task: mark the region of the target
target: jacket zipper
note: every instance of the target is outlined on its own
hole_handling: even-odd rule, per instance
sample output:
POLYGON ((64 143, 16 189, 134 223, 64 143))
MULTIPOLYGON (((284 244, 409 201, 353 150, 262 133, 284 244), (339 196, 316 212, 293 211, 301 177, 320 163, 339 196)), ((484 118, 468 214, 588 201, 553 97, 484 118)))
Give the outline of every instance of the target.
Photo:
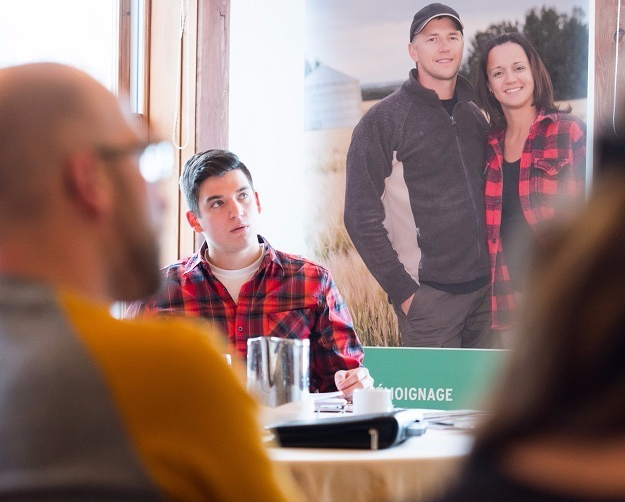
MULTIPOLYGON (((476 234, 479 234, 479 227, 480 229, 478 211, 476 205, 474 192, 472 187, 470 181, 465 161, 463 156, 456 126, 456 122, 452 114, 450 117, 454 130, 456 142, 464 173, 466 182, 469 192, 474 211, 476 222, 476 234)), ((477 242, 478 259, 482 256, 482 246, 478 237, 477 242)))

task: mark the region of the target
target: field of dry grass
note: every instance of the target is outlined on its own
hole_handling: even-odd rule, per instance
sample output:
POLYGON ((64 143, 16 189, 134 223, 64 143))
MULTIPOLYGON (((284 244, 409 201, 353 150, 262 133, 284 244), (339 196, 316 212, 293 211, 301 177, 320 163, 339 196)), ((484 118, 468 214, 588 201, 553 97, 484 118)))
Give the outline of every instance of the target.
POLYGON ((363 344, 369 346, 401 346, 400 342, 395 315, 383 291, 369 272, 354 248, 343 224, 343 213, 345 182, 345 158, 352 132, 351 128, 307 132, 305 138, 305 150, 308 203, 311 208, 309 220, 305 223, 310 256, 330 270, 351 312, 356 330, 363 344))

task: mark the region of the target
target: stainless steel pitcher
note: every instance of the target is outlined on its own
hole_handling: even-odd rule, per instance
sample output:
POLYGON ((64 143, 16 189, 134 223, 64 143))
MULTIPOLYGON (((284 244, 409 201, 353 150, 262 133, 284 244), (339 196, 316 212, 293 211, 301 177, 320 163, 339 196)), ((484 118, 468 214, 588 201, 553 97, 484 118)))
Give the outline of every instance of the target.
POLYGON ((252 394, 263 404, 271 407, 275 407, 286 403, 304 400, 309 397, 309 363, 310 343, 308 339, 287 339, 261 336, 247 339, 247 389, 252 394))

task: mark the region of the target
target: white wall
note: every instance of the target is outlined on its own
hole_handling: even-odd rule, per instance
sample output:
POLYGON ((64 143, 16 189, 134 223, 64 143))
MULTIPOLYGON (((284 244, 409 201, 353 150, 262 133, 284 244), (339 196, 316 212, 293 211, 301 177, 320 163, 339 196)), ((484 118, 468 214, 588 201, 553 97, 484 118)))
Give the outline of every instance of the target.
POLYGON ((306 209, 302 192, 306 189, 303 177, 303 110, 304 66, 304 0, 231 0, 231 49, 230 60, 229 149, 238 155, 251 171, 262 204, 261 231, 274 247, 284 251, 301 254, 304 250, 303 214, 306 209))

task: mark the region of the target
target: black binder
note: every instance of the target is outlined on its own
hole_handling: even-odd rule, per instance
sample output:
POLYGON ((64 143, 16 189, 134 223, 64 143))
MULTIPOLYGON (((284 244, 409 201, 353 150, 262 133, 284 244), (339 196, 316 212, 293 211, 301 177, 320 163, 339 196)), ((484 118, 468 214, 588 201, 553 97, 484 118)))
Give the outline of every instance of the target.
POLYGON ((399 410, 387 413, 342 416, 334 418, 320 418, 312 420, 288 422, 265 426, 276 436, 279 445, 285 447, 368 449, 376 450, 387 448, 402 443, 409 437, 423 434, 427 428, 422 420, 422 413, 416 410, 399 410))

